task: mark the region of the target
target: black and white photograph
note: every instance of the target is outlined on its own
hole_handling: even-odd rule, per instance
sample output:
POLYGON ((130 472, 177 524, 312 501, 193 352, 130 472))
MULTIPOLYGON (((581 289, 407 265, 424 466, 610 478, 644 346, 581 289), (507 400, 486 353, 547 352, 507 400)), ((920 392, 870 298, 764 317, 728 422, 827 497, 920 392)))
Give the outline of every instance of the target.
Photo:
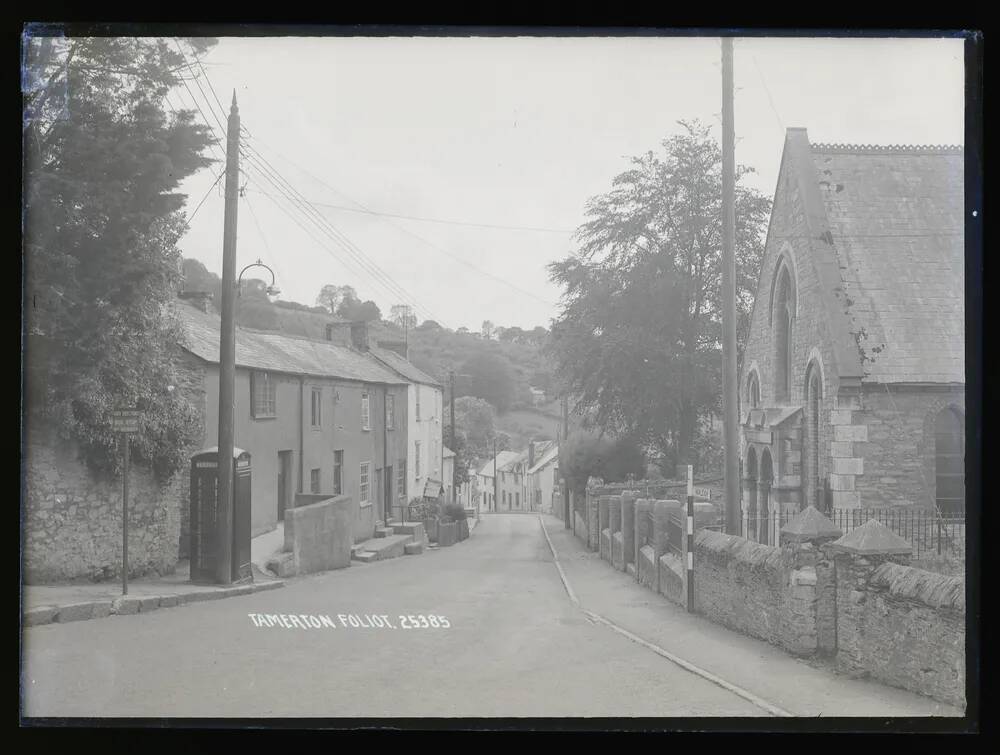
POLYGON ((966 145, 982 112, 967 70, 974 31, 621 30, 152 26, 28 24, 21 29, 21 234, 20 725, 258 721, 495 729, 546 719, 548 729, 641 719, 651 728, 823 729, 825 721, 917 720, 924 729, 974 726, 978 716, 978 597, 980 376, 966 349, 981 294, 981 143, 966 145))

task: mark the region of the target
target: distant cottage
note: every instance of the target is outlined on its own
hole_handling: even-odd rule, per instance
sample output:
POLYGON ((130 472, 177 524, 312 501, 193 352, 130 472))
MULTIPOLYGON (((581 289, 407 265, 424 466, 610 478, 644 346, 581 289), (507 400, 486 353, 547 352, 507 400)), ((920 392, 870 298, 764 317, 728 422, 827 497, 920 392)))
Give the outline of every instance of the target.
MULTIPOLYGON (((752 522, 776 511, 794 512, 811 503, 821 509, 884 506, 935 508, 944 513, 964 513, 965 332, 964 327, 963 154, 959 147, 884 147, 810 144, 805 128, 787 130, 773 208, 740 377, 742 489, 742 508, 752 522)), ((758 536, 765 541, 775 535, 763 529, 758 536)))

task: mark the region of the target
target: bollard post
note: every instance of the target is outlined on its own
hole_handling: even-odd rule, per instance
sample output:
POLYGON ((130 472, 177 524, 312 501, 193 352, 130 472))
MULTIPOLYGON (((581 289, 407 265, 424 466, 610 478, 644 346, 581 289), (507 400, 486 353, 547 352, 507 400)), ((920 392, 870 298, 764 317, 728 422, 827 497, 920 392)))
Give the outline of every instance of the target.
POLYGON ((686 536, 687 550, 687 594, 686 599, 688 612, 693 613, 695 609, 694 592, 693 540, 694 520, 693 465, 687 465, 687 532, 686 536))

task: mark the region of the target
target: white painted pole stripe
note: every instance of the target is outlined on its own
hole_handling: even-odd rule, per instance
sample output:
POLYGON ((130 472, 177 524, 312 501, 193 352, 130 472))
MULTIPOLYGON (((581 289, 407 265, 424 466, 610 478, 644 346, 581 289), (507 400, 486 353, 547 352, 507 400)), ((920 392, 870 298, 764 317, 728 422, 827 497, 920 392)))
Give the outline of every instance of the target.
MULTIPOLYGON (((572 589, 559 561, 558 555, 548 534, 543 518, 539 515, 538 520, 551 552, 561 580, 572 603, 581 609, 585 616, 592 621, 603 624, 619 634, 665 658, 684 669, 731 692, 776 717, 794 717, 795 715, 736 685, 731 683, 700 667, 673 654, 666 650, 635 635, 602 616, 583 608, 572 589)), ((689 564, 693 554, 689 551, 689 564)))
POLYGON ((693 532, 693 517, 688 515, 687 520, 687 534, 692 536, 693 532))
POLYGON ((687 554, 687 570, 693 570, 693 552, 689 550, 687 554))

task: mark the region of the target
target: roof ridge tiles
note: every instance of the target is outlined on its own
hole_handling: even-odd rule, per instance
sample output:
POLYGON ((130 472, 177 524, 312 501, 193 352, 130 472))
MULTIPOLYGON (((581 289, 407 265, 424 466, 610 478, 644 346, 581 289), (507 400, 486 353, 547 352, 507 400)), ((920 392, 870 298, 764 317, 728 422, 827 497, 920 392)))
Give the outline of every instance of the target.
POLYGON ((825 143, 819 142, 810 144, 811 150, 815 152, 856 153, 882 153, 935 154, 961 154, 965 151, 963 145, 945 144, 919 144, 915 145, 899 144, 886 145, 839 143, 825 143))

